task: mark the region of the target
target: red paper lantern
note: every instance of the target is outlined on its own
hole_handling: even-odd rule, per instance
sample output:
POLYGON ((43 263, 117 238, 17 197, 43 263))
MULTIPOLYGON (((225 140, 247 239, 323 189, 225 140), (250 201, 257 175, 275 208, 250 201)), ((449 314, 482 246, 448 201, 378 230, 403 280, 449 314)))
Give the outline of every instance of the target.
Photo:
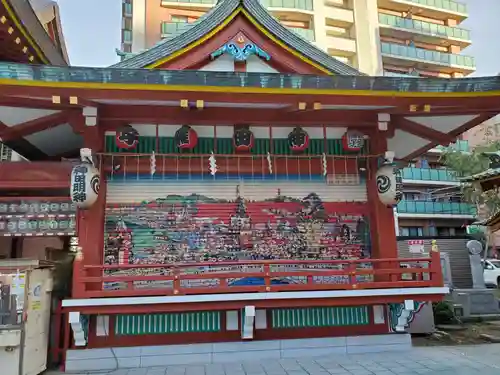
POLYGON ((192 149, 196 147, 198 140, 198 136, 195 130, 191 128, 191 127, 187 125, 183 125, 182 127, 177 130, 174 137, 177 147, 181 149, 192 149))
POLYGON ((304 151, 308 148, 310 140, 308 133, 300 127, 296 127, 288 136, 288 140, 289 144, 291 150, 295 152, 300 152, 304 151))
POLYGON ((363 148, 365 140, 363 134, 359 132, 355 131, 348 131, 343 135, 342 139, 343 149, 346 151, 359 151, 363 148))
POLYGON ((139 134, 137 130, 131 126, 128 125, 121 128, 116 132, 116 136, 115 141, 118 148, 123 149, 128 149, 126 150, 134 149, 137 145, 139 141, 139 134))
POLYGON ((239 127, 234 129, 233 138, 233 145, 236 151, 241 152, 247 152, 251 150, 254 145, 254 137, 253 132, 246 125, 245 127, 239 127))

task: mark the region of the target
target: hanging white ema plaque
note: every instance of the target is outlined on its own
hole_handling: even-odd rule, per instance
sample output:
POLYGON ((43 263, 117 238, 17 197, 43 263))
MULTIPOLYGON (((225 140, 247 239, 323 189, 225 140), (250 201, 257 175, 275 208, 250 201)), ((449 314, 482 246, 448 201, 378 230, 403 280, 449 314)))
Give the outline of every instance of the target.
POLYGON ((88 209, 95 203, 98 197, 100 182, 100 175, 98 170, 90 163, 83 163, 73 167, 71 175, 71 199, 73 203, 75 203, 78 208, 83 209, 88 209))
POLYGON ((376 174, 376 182, 378 195, 381 202, 388 207, 392 207, 396 205, 402 198, 402 179, 398 169, 397 169, 393 163, 384 163, 378 170, 376 174))

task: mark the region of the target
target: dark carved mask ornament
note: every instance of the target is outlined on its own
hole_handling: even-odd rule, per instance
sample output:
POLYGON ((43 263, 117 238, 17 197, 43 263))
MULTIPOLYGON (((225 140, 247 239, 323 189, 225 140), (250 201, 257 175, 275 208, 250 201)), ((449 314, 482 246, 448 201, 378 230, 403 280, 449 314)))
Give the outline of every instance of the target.
POLYGON ((137 145, 139 141, 139 134, 137 130, 129 125, 127 125, 117 130, 116 135, 116 139, 115 139, 117 147, 121 149, 125 149, 129 150, 134 149, 137 145))
POLYGON ((195 130, 191 128, 191 127, 187 125, 183 125, 183 126, 179 128, 176 132, 174 137, 177 147, 181 149, 187 149, 189 150, 195 148, 198 142, 198 136, 195 130))
POLYGON ((342 138, 343 149, 346 151, 359 151, 363 148, 365 141, 363 134, 357 131, 353 131, 349 130, 345 132, 342 138))
POLYGON ((254 145, 254 137, 253 133, 249 128, 249 126, 234 127, 233 140, 233 144, 236 151, 241 152, 247 152, 251 150, 254 145))
POLYGON ((289 145, 291 150, 295 152, 301 152, 305 151, 308 147, 310 141, 308 133, 300 127, 295 127, 292 132, 289 133, 288 138, 289 145))

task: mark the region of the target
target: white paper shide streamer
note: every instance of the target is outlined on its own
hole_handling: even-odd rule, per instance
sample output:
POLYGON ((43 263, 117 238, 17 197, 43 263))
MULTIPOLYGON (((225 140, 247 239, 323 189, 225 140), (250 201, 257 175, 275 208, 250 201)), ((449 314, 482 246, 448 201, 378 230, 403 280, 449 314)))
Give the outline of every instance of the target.
POLYGON ((273 174, 273 169, 271 155, 268 151, 267 155, 267 159, 269 172, 271 174, 273 174))
POLYGON ((324 152, 322 155, 322 162, 323 172, 323 176, 327 176, 328 172, 328 167, 326 155, 324 152))
POLYGON ((217 168, 216 159, 214 153, 212 152, 210 157, 209 158, 209 167, 211 175, 214 176, 217 172, 217 168))
POLYGON ((152 153, 150 157, 150 175, 153 176, 155 175, 156 171, 156 156, 154 151, 152 151, 152 153))

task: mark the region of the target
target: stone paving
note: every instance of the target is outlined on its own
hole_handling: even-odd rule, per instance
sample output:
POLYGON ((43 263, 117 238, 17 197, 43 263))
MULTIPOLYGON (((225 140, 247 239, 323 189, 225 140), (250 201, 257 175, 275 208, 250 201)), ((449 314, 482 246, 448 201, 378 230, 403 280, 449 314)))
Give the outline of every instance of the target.
MULTIPOLYGON (((415 348, 407 352, 389 352, 369 354, 345 355, 335 355, 324 357, 271 360, 256 362, 159 367, 147 368, 123 369, 101 372, 101 374, 116 375, 417 375, 421 374, 434 375, 472 375, 476 373, 483 375, 500 375, 500 344, 485 345, 445 347, 429 347, 415 348)), ((55 375, 60 373, 48 371, 47 375, 55 375)), ((99 372, 90 372, 77 375, 97 374, 99 372)))

